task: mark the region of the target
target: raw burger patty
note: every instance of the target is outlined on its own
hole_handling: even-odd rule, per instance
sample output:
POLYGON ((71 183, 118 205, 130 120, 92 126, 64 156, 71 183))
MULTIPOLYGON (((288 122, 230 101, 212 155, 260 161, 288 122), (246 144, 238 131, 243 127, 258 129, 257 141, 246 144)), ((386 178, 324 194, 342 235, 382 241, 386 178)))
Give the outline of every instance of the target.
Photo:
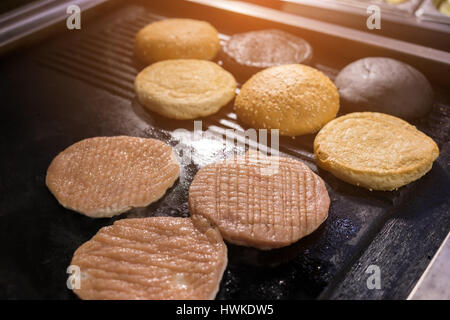
POLYGON ((303 163, 294 159, 269 157, 252 153, 203 167, 196 175, 189 191, 189 205, 194 224, 199 218, 208 219, 212 225, 217 225, 224 239, 234 244, 255 247, 261 249, 268 249, 282 247, 293 243, 316 230, 327 217, 330 201, 324 182, 303 163))
POLYGON ((191 218, 155 217, 139 219, 123 219, 115 222, 114 225, 102 228, 93 238, 78 248, 74 254, 71 264, 79 267, 81 274, 80 288, 73 291, 82 299, 213 299, 217 293, 222 276, 227 263, 227 250, 220 234, 217 230, 210 227, 200 230, 194 227, 191 218))
POLYGON ((160 140, 121 136, 116 137, 99 137, 86 139, 72 145, 55 157, 47 170, 46 183, 49 189, 63 206, 91 217, 110 217, 124 212, 134 207, 144 207, 161 198, 167 189, 171 187, 179 175, 179 165, 171 147, 160 140))

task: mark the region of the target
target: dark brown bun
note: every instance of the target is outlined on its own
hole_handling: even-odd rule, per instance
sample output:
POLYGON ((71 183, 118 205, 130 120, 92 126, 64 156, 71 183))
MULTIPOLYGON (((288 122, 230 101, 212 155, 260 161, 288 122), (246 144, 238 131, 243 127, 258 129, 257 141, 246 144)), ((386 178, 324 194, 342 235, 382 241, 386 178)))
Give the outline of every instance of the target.
POLYGON ((335 83, 339 91, 342 109, 346 112, 363 111, 368 111, 386 113, 408 120, 422 117, 430 111, 433 103, 433 92, 430 84, 423 74, 411 66, 402 62, 388 58, 370 57, 355 61, 344 68, 336 78, 335 83))
POLYGON ((303 39, 287 32, 280 30, 270 29, 236 34, 231 37, 223 47, 222 54, 222 59, 224 63, 224 67, 236 74, 240 81, 244 81, 257 72, 263 69, 284 64, 310 64, 313 56, 313 50, 310 44, 303 39))

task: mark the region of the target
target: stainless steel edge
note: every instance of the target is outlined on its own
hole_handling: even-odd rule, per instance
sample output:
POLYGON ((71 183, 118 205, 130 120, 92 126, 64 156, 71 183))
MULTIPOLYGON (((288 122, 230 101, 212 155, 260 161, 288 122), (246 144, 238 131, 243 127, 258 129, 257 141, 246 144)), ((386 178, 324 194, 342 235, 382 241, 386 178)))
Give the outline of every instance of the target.
POLYGON ((37 2, 17 9, 0 16, 0 48, 5 47, 28 36, 57 23, 61 22, 69 16, 66 11, 69 5, 79 5, 81 13, 110 0, 63 0, 57 1, 45 0, 41 0, 37 2))
POLYGON ((411 292, 407 299, 410 300, 450 300, 450 231, 446 238, 438 250, 425 271, 411 292))
POLYGON ((405 55, 418 57, 427 60, 431 60, 450 66, 450 53, 444 51, 415 44, 404 41, 389 38, 375 34, 373 34, 334 24, 316 20, 285 12, 281 12, 277 10, 253 4, 240 1, 220 0, 187 0, 187 1, 238 13, 245 15, 263 19, 312 31, 331 35, 335 37, 351 41, 355 40, 361 43, 374 47, 385 48, 405 55))
POLYGON ((435 6, 432 2, 432 0, 425 0, 416 12, 416 16, 420 19, 425 21, 429 21, 443 23, 449 25, 450 25, 450 16, 447 16, 439 12, 435 6))

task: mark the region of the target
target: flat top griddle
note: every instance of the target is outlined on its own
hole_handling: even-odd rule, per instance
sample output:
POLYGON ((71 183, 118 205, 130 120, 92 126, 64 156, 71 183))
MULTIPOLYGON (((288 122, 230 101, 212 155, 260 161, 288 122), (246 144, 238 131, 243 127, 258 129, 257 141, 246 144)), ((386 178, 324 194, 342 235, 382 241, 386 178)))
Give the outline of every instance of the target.
MULTIPOLYGON (((370 48, 356 39, 348 40, 258 17, 227 9, 182 1, 166 1, 142 5, 138 2, 127 2, 106 11, 94 21, 83 24, 81 31, 65 31, 36 46, 8 56, 0 62, 2 114, 0 121, 0 143, 2 154, 0 158, 0 298, 53 299, 73 299, 77 297, 66 287, 66 271, 74 251, 102 227, 124 218, 155 216, 189 216, 187 201, 189 185, 198 169, 206 164, 226 158, 236 152, 246 152, 246 143, 229 144, 214 138, 192 141, 194 122, 170 120, 144 110, 134 96, 133 79, 142 67, 133 56, 133 41, 135 33, 146 24, 167 17, 190 17, 209 21, 218 28, 223 42, 234 32, 276 27, 298 34, 313 44, 315 52, 314 66, 333 78, 344 65, 367 53, 370 48), (88 137, 126 135, 161 139, 180 150, 190 150, 194 161, 183 166, 180 178, 161 200, 145 208, 140 208, 110 219, 92 219, 63 208, 44 185, 47 166, 58 153, 73 143, 88 137), (352 42, 354 47, 345 48, 346 41, 352 42)), ((329 298, 352 299, 376 298, 405 299, 449 230, 450 222, 449 198, 449 168, 450 96, 442 75, 434 73, 442 63, 406 55, 381 47, 373 48, 373 54, 400 57, 407 62, 424 62, 418 67, 432 79, 436 96, 432 113, 413 123, 438 143, 441 153, 430 172, 418 181, 392 192, 373 192, 347 184, 315 166, 312 150, 313 135, 291 138, 280 137, 280 154, 301 159, 325 180, 331 199, 329 218, 317 231, 289 247, 267 252, 229 245, 229 264, 225 272, 217 299, 306 299, 329 298), (367 289, 367 267, 373 264, 381 269, 382 290, 367 289)), ((219 136, 227 129, 236 129, 238 133, 248 129, 237 120, 231 103, 215 115, 202 119, 202 128, 219 136)))

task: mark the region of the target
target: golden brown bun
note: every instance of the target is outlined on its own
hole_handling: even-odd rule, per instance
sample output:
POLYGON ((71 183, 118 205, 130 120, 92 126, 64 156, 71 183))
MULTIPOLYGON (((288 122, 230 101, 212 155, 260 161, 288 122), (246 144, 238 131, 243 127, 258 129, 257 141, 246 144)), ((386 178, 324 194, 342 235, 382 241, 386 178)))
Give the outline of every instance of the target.
POLYGON ((140 72, 136 78, 135 83, 135 88, 139 101, 147 108, 164 116, 175 119, 193 119, 210 115, 215 113, 234 98, 236 87, 236 82, 233 76, 215 63, 203 60, 185 59, 162 61, 151 65, 140 72))
POLYGON ((189 19, 168 19, 149 24, 138 32, 135 39, 135 53, 139 60, 145 63, 150 64, 158 61, 170 59, 199 59, 212 60, 216 55, 221 47, 217 30, 207 22, 189 19))
POLYGON ((299 64, 290 64, 268 68, 257 73, 244 84, 235 102, 235 111, 240 120, 252 127, 270 129, 279 129, 281 135, 294 136, 318 132, 320 128, 335 117, 339 109, 339 96, 336 88, 332 81, 321 72, 311 67, 299 64))
POLYGON ((330 172, 337 177, 352 184, 375 190, 393 190, 418 179, 430 170, 433 162, 439 155, 439 148, 432 139, 405 121, 390 115, 380 113, 364 112, 362 113, 352 113, 338 118, 325 125, 317 135, 314 142, 314 150, 317 163, 320 167, 330 172))

